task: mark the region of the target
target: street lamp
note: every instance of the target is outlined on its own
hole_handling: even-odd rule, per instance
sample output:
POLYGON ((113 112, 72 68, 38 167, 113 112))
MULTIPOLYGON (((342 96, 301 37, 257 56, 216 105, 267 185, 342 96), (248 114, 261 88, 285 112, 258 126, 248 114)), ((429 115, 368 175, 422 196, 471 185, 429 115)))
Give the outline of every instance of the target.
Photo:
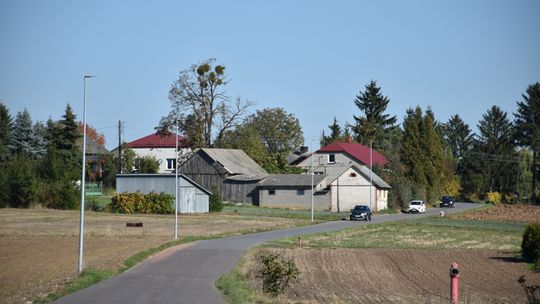
POLYGON ((175 224, 174 239, 177 240, 178 238, 178 209, 179 205, 178 198, 179 193, 178 172, 178 129, 179 125, 178 118, 178 105, 177 107, 175 116, 176 116, 175 144, 176 142, 175 153, 175 224))
POLYGON ((372 187, 373 183, 372 176, 373 165, 372 150, 372 146, 373 142, 371 140, 370 143, 370 191, 369 189, 370 197, 370 209, 374 209, 372 207, 372 187))
POLYGON ((84 220, 85 198, 85 176, 86 154, 86 80, 96 76, 86 75, 84 76, 83 107, 83 128, 82 161, 82 165, 81 190, 80 220, 79 243, 78 271, 79 276, 82 272, 83 268, 84 234, 84 220))

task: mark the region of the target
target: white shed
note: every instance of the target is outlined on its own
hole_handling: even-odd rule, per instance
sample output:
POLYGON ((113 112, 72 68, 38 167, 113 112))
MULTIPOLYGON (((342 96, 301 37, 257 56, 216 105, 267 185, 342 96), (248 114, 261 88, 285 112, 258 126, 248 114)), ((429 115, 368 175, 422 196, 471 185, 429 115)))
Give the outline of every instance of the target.
MULTIPOLYGON (((140 192, 146 194, 152 192, 159 193, 163 192, 175 196, 175 174, 116 174, 116 187, 117 193, 127 192, 129 193, 140 192)), ((209 212, 209 197, 211 193, 184 175, 180 174, 178 178, 179 208, 179 212, 184 213, 205 213, 209 212)))

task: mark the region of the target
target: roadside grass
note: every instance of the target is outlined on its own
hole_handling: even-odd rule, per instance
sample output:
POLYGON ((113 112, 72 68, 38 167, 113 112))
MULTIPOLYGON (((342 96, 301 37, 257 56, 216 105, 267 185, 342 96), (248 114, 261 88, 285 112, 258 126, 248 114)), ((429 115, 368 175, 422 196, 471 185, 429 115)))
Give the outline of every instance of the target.
MULTIPOLYGON (((273 217, 308 220, 311 220, 311 210, 292 209, 280 208, 270 208, 254 206, 225 206, 222 213, 254 216, 273 217)), ((318 211, 314 211, 314 221, 318 222, 335 221, 344 219, 348 219, 350 214, 349 210, 342 212, 318 211)), ((396 213, 399 211, 392 209, 386 209, 376 213, 379 214, 389 214, 396 213)))
MULTIPOLYGON (((394 222, 351 228, 335 232, 307 235, 302 238, 303 247, 320 248, 383 248, 406 249, 489 249, 519 251, 522 233, 526 225, 517 223, 504 223, 464 220, 458 220, 435 218, 425 218, 423 219, 394 222)), ((288 238, 267 243, 266 246, 289 247, 296 247, 298 242, 297 238, 288 238)))
POLYGON ((224 299, 226 303, 237 304, 249 303, 253 303, 253 291, 250 287, 242 271, 245 267, 245 263, 247 258, 252 251, 250 251, 245 255, 244 255, 231 271, 218 279, 216 282, 216 286, 224 295, 224 299))

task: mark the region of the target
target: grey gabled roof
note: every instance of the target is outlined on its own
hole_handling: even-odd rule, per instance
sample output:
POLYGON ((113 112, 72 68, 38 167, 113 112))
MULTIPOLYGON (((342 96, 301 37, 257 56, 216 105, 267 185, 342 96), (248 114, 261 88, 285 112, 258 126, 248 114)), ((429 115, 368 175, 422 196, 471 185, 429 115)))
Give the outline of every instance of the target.
POLYGON ((383 180, 383 179, 373 172, 366 166, 352 166, 357 169, 361 172, 361 174, 369 180, 370 176, 370 171, 371 173, 371 178, 373 182, 374 185, 380 188, 389 189, 393 188, 383 180))
MULTIPOLYGON (((311 174, 270 174, 265 180, 260 183, 260 186, 265 187, 290 186, 291 187, 309 187, 312 185, 311 178, 311 174)), ((313 176, 313 185, 317 185, 325 180, 328 175, 321 174, 317 174, 313 176)))
POLYGON ((269 174, 261 167, 242 150, 236 149, 225 149, 203 148, 199 150, 206 154, 216 162, 213 165, 216 169, 225 171, 229 175, 243 175, 247 177, 251 176, 255 178, 267 176, 269 174))

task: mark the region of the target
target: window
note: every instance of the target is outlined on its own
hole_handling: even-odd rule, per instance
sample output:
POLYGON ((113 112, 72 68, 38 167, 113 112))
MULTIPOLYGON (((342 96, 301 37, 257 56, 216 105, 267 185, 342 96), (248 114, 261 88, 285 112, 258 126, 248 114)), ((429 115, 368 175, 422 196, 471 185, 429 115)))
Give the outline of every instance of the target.
POLYGON ((176 159, 167 159, 167 168, 165 169, 170 170, 175 170, 176 164, 176 159))
POLYGON ((275 190, 268 190, 268 194, 271 195, 275 195, 275 190))
POLYGON ((305 194, 305 190, 302 189, 298 189, 297 191, 297 195, 304 195, 305 194))
POLYGON ((333 163, 337 162, 335 160, 335 154, 329 154, 328 157, 328 163, 333 163))

